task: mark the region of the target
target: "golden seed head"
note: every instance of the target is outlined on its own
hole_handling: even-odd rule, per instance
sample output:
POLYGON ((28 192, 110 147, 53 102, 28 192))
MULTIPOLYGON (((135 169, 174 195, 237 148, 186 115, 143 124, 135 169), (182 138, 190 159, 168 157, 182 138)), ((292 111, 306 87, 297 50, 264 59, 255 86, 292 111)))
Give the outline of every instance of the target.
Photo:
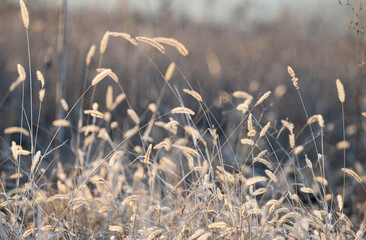
POLYGON ((26 73, 22 65, 21 64, 17 64, 17 70, 20 78, 23 82, 26 78, 26 73))
POLYGON ((26 6, 23 0, 20 0, 19 3, 20 3, 21 13, 22 19, 24 26, 24 27, 28 29, 29 27, 29 14, 26 6))
POLYGON ((336 81, 336 84, 337 90, 339 101, 340 99, 340 102, 344 103, 345 101, 345 94, 344 87, 342 83, 338 78, 336 81))
POLYGON ((86 65, 89 66, 92 58, 93 58, 93 57, 95 53, 96 46, 94 45, 92 45, 89 50, 87 54, 86 60, 84 61, 86 61, 86 65))
POLYGON ((102 55, 105 51, 106 50, 109 38, 109 31, 108 31, 103 35, 100 45, 100 52, 102 55))
POLYGON ((295 77, 295 73, 293 69, 289 66, 287 68, 288 73, 291 77, 295 77))

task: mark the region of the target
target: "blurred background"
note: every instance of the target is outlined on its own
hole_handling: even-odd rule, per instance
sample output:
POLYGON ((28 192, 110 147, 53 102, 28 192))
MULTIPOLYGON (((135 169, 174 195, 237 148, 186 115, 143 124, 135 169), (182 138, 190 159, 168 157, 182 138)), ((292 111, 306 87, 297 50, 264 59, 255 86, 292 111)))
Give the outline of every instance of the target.
MULTIPOLYGON (((365 122, 361 116, 361 111, 366 111, 365 72, 365 43, 363 29, 363 1, 309 0, 271 0, 238 0, 226 1, 212 0, 178 1, 160 0, 126 1, 77 0, 68 2, 67 37, 67 84, 66 101, 72 106, 82 93, 84 78, 90 83, 99 61, 99 43, 106 30, 128 33, 132 36, 161 37, 175 38, 184 44, 190 52, 187 57, 183 57, 173 48, 167 48, 167 54, 163 55, 149 46, 140 46, 143 51, 120 39, 110 39, 101 66, 110 68, 117 74, 130 102, 140 116, 148 103, 157 99, 164 83, 159 74, 164 74, 172 58, 196 91, 202 94, 211 110, 225 130, 230 131, 236 127, 237 122, 231 122, 231 115, 237 114, 235 108, 238 103, 228 95, 235 91, 247 91, 257 99, 269 90, 273 94, 260 110, 266 110, 262 122, 273 121, 274 129, 281 129, 280 119, 287 119, 295 124, 295 132, 299 131, 307 121, 296 91, 287 72, 287 65, 291 66, 299 79, 300 89, 309 115, 322 114, 327 125, 326 148, 329 164, 337 168, 342 167, 343 152, 335 149, 335 144, 342 140, 341 106, 337 97, 335 81, 339 77, 345 86, 346 94, 345 110, 347 139, 351 142, 351 148, 347 152, 347 160, 351 166, 357 161, 364 165, 365 149, 365 122), (86 54, 93 43, 98 47, 88 71, 85 65, 86 54), (144 53, 157 65, 153 66, 144 53)), ((37 68, 44 73, 46 81, 46 96, 41 119, 44 139, 49 139, 52 120, 58 119, 59 98, 60 58, 62 33, 60 25, 62 1, 32 0, 26 2, 30 15, 30 39, 33 76, 37 68)), ((17 77, 16 66, 19 62, 27 69, 27 49, 25 32, 20 16, 18 1, 2 0, 0 7, 0 93, 4 101, 0 109, 1 116, 0 129, 20 124, 21 86, 5 97, 10 85, 17 77)), ((171 92, 166 92, 161 110, 163 114, 179 104, 171 92)), ((311 135, 306 129, 298 139, 298 144, 305 144, 307 152, 311 152, 312 144, 307 144, 311 135)), ((103 82, 96 92, 96 100, 104 104, 107 82, 103 82)), ((181 74, 176 73, 171 81, 179 89, 188 87, 181 74)), ((116 121, 125 115, 127 105, 121 105, 112 115, 116 121)), ((190 96, 181 95, 187 106, 197 107, 190 96)), ((71 115, 70 120, 75 124, 78 116, 71 115)), ((125 131, 130 127, 126 122, 122 127, 125 131)), ((100 103, 100 110, 105 111, 105 105, 100 103)), ((91 97, 88 92, 85 103, 91 97)))

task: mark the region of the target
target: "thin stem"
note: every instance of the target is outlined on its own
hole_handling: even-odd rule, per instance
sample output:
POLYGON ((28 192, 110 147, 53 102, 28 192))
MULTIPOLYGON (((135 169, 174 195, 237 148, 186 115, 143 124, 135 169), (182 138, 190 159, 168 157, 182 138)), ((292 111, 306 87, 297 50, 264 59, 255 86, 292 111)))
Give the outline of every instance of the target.
MULTIPOLYGON (((343 141, 345 141, 345 128, 344 111, 344 104, 342 101, 342 127, 343 141)), ((343 195, 342 193, 343 200, 344 202, 345 196, 345 186, 346 182, 345 177, 345 172, 343 172, 343 195)), ((343 148, 343 168, 346 168, 346 159, 345 148, 343 148)), ((342 207, 342 211, 343 213, 343 209, 342 207)))
POLYGON ((34 144, 35 152, 37 147, 37 143, 39 128, 40 117, 42 106, 42 101, 40 101, 39 109, 38 114, 37 120, 36 131, 34 144))
MULTIPOLYGON (((309 118, 305 105, 303 101, 302 96, 299 89, 297 91, 302 105, 307 121, 309 118)), ((311 124, 309 124, 309 126, 311 133, 314 145, 317 155, 319 154, 319 153, 316 143, 314 134, 311 124)))
POLYGON ((29 35, 28 28, 26 28, 27 44, 28 57, 29 73, 29 84, 30 90, 29 88, 30 98, 30 133, 31 147, 32 159, 33 157, 34 152, 33 137, 33 97, 32 90, 33 92, 32 83, 32 74, 31 61, 30 50, 29 35))

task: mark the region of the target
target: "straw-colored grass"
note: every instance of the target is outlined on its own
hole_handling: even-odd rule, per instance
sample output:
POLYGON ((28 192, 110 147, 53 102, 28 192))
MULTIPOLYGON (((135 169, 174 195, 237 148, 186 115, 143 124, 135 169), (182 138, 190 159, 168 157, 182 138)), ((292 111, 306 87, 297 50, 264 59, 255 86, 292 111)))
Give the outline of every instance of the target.
MULTIPOLYGON (((300 91, 299 80, 291 67, 286 67, 299 98, 302 110, 305 114, 303 129, 309 128, 307 142, 298 137, 303 131, 288 119, 271 120, 266 118, 268 111, 278 96, 286 94, 286 90, 267 91, 261 96, 246 89, 239 89, 226 96, 229 110, 223 110, 221 114, 227 116, 229 127, 224 128, 216 118, 211 106, 218 103, 206 102, 205 89, 195 90, 184 73, 165 50, 163 44, 174 46, 183 57, 188 55, 188 49, 177 40, 170 38, 131 37, 128 33, 106 31, 101 40, 99 62, 96 73, 85 77, 88 84, 75 103, 61 98, 60 106, 68 113, 65 118, 48 123, 39 120, 42 116, 40 106, 37 122, 33 123, 25 111, 21 108, 22 126, 12 123, 3 131, 11 139, 6 154, 15 171, 2 172, 0 188, 0 239, 244 239, 362 239, 366 229, 366 223, 354 221, 345 209, 350 208, 347 193, 359 189, 365 190, 363 185, 365 177, 362 167, 355 166, 356 172, 347 167, 345 150, 352 149, 351 143, 345 140, 345 129, 343 125, 343 138, 335 146, 325 145, 324 132, 327 126, 326 121, 319 113, 309 117, 300 91), (154 64, 157 75, 164 82, 159 93, 151 94, 150 89, 139 89, 139 96, 146 95, 148 100, 136 104, 132 100, 136 93, 123 91, 124 79, 102 63, 102 56, 108 57, 107 45, 111 37, 120 37, 130 42, 129 46, 153 62, 148 53, 136 43, 147 43, 161 52, 169 64, 165 76, 154 64), (341 149, 344 154, 343 168, 338 169, 338 173, 352 177, 338 189, 332 189, 326 166, 332 163, 331 156, 341 149), (103 94, 101 103, 92 99, 87 107, 80 103, 92 88, 93 94, 103 94), (163 98, 168 90, 174 96, 170 105, 179 107, 167 108, 163 98), (37 140, 39 128, 43 128, 53 137, 45 142, 44 137, 37 140), (58 141, 57 137, 61 127, 69 134, 67 141, 58 141), (173 81, 183 79, 184 88, 180 89, 173 81), (180 92, 188 93, 187 102, 183 102, 180 92), (107 85, 106 77, 114 80, 107 85), (59 159, 68 159, 68 165, 59 159), (328 149, 335 150, 328 154, 328 149)), ((46 82, 41 72, 37 71, 39 98, 39 105, 48 104, 45 98, 46 82)), ((338 79, 336 85, 338 97, 342 104, 342 121, 345 125, 344 116, 345 88, 338 79)), ((91 70, 96 45, 92 45, 85 58, 86 69, 91 70)), ((29 14, 22 0, 20 6, 24 27, 29 28, 29 14)), ((24 68, 18 63, 17 68, 19 77, 16 84, 23 83, 27 75, 24 68)), ((15 89, 14 82, 10 87, 11 91, 15 89)))

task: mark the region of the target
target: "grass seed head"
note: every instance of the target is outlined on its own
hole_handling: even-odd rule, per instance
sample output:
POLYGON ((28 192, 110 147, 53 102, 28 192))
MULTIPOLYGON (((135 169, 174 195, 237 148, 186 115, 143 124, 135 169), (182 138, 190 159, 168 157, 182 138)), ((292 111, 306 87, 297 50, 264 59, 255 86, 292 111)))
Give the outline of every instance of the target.
POLYGON ((28 29, 29 27, 30 22, 29 21, 29 15, 28 10, 23 0, 20 0, 19 3, 20 3, 21 13, 22 19, 24 26, 24 27, 28 29))
POLYGON ((339 101, 340 99, 340 102, 344 103, 345 101, 345 94, 344 87, 342 83, 338 78, 336 81, 336 84, 337 90, 339 101))

